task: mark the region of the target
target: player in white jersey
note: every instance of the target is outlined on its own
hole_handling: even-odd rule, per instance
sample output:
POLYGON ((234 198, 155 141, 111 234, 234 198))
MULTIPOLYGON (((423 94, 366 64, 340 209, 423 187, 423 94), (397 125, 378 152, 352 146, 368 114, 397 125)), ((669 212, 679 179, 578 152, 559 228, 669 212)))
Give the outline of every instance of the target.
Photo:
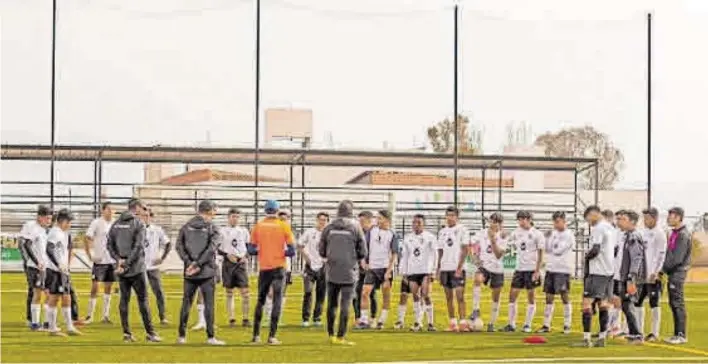
POLYGON ((465 279, 465 272, 463 268, 469 250, 470 238, 468 230, 459 223, 459 210, 455 207, 451 206, 446 209, 446 226, 439 231, 438 236, 438 259, 436 273, 444 289, 449 320, 449 326, 447 331, 469 331, 469 326, 466 319, 466 311, 464 295, 465 279), (458 305, 458 315, 455 314, 455 298, 458 305), (459 327, 457 317, 459 317, 459 327))
POLYGON ((50 227, 52 220, 52 212, 50 208, 41 204, 37 210, 37 215, 36 219, 25 223, 22 228, 20 234, 20 243, 21 251, 25 259, 25 270, 28 287, 28 297, 27 297, 30 325, 31 330, 36 331, 42 328, 40 323, 41 307, 41 300, 45 286, 46 260, 47 228, 50 227))
POLYGON ((654 207, 643 210, 643 218, 644 228, 641 233, 645 246, 645 251, 647 266, 647 282, 641 290, 636 305, 636 315, 640 333, 644 333, 644 310, 643 303, 647 296, 649 297, 649 303, 652 315, 651 322, 651 332, 646 336, 645 341, 652 342, 659 340, 659 334, 661 318, 661 308, 659 305, 662 289, 662 285, 659 276, 665 260, 667 248, 667 236, 665 231, 657 225, 658 214, 658 210, 654 207))
MULTIPOLYGON (((412 226, 413 232, 406 235, 401 245, 400 254, 399 271, 413 296, 413 304, 415 319, 411 331, 417 332, 422 330, 422 320, 425 313, 428 317, 428 331, 435 331, 433 316, 433 308, 430 296, 430 281, 435 269, 435 262, 437 246, 436 237, 431 233, 425 230, 425 216, 417 213, 413 218, 412 226)), ((394 328, 403 328, 406 310, 406 305, 399 306, 399 316, 394 328)))
POLYGON ((361 312, 361 317, 358 326, 362 327, 369 324, 369 298, 372 291, 381 288, 383 300, 382 308, 378 320, 372 320, 371 325, 378 329, 383 329, 386 321, 390 307, 393 272, 394 264, 396 263, 399 250, 399 238, 391 227, 391 213, 385 209, 378 212, 378 225, 370 230, 370 242, 369 261, 367 265, 362 293, 361 312))
POLYGON ((56 220, 56 226, 51 229, 48 235, 46 248, 47 256, 46 287, 49 294, 47 315, 49 326, 49 334, 53 336, 65 336, 57 326, 57 304, 61 299, 63 316, 67 328, 67 332, 71 335, 82 335, 74 326, 71 313, 71 303, 69 269, 70 232, 71 222, 73 218, 70 212, 66 209, 62 209, 57 213, 56 220))
POLYGON ((508 309, 509 323, 502 331, 511 332, 516 330, 517 305, 516 301, 521 290, 526 289, 528 302, 525 322, 522 331, 528 333, 532 332, 532 323, 536 308, 535 299, 535 289, 540 286, 541 281, 540 270, 543 259, 543 252, 545 245, 545 239, 542 233, 532 226, 532 218, 530 212, 526 211, 518 211, 517 216, 518 228, 511 233, 508 242, 516 247, 517 255, 517 266, 512 278, 508 309))
POLYGON ((160 226, 153 223, 154 213, 151 209, 145 209, 143 213, 142 218, 146 226, 146 235, 145 258, 147 279, 152 291, 155 296, 157 305, 160 322, 163 325, 170 324, 166 318, 165 297, 164 291, 162 287, 160 266, 172 249, 172 245, 164 231, 160 226))
POLYGON ((584 216, 590 227, 590 250, 586 252, 585 257, 587 262, 588 274, 584 280, 583 309, 583 315, 582 319, 584 334, 583 346, 589 347, 594 346, 605 346, 605 340, 607 331, 609 300, 612 295, 613 287, 614 263, 614 248, 617 236, 613 227, 602 218, 599 207, 591 206, 586 209, 584 216), (600 328, 599 339, 594 345, 591 339, 591 329, 593 313, 592 305, 595 298, 600 300, 599 318, 600 328))
POLYGON ((234 289, 238 289, 241 297, 242 311, 242 327, 248 327, 252 326, 249 320, 250 306, 250 299, 248 269, 248 261, 249 257, 247 247, 250 241, 250 234, 246 228, 239 226, 240 212, 237 208, 231 208, 228 212, 228 225, 220 229, 220 245, 217 252, 223 257, 222 270, 222 283, 226 292, 226 307, 229 318, 229 325, 234 328, 236 324, 234 305, 234 289))
MULTIPOLYGON (((616 237, 614 249, 614 258, 613 265, 614 269, 613 282, 613 294, 610 300, 610 305, 608 309, 609 316, 608 325, 608 334, 611 336, 626 336, 627 328, 626 320, 624 318, 622 306, 620 270, 622 262, 624 241, 625 234, 619 227, 618 221, 619 217, 623 210, 618 211, 616 215, 612 210, 603 210, 601 213, 604 219, 614 230, 616 237)), ((599 300, 595 300, 596 305, 599 305, 599 300)), ((598 310, 594 308, 594 312, 598 310)))
POLYGON ((84 247, 87 257, 93 262, 92 273, 92 283, 88 308, 88 312, 84 323, 88 324, 92 322, 99 290, 99 283, 103 285, 103 305, 102 322, 106 323, 110 323, 110 313, 112 289, 113 282, 116 282, 115 269, 115 261, 108 252, 107 243, 107 235, 113 223, 113 212, 111 202, 106 201, 101 204, 101 216, 93 220, 90 224, 86 232, 87 241, 84 247))
POLYGON ((302 316, 302 327, 309 327, 311 316, 313 325, 318 327, 322 325, 321 321, 323 304, 326 297, 326 280, 324 268, 324 261, 319 253, 319 245, 321 238, 322 232, 329 222, 329 215, 325 212, 319 212, 316 217, 316 226, 305 231, 300 238, 298 242, 298 249, 305 262, 305 266, 303 274, 303 291, 302 316), (315 293, 314 313, 312 310, 313 289, 315 293))
POLYGON ((489 218, 489 228, 479 231, 473 238, 473 245, 476 245, 474 259, 478 267, 475 276, 473 291, 473 312, 471 316, 472 323, 481 317, 480 311, 481 289, 482 285, 488 285, 492 292, 492 303, 491 316, 487 326, 487 332, 495 332, 494 327, 499 314, 501 292, 504 282, 504 275, 503 258, 507 248, 506 240, 507 234, 502 230, 503 226, 503 216, 499 213, 493 213, 489 218))
POLYGON ((543 326, 536 332, 543 333, 547 333, 551 331, 555 295, 560 294, 564 307, 564 326, 563 331, 566 335, 570 333, 572 320, 572 306, 569 295, 570 289, 570 277, 574 266, 573 255, 573 249, 575 246, 575 239, 574 232, 567 228, 565 212, 557 211, 552 216, 554 228, 546 242, 546 273, 544 281, 544 291, 546 295, 543 326))

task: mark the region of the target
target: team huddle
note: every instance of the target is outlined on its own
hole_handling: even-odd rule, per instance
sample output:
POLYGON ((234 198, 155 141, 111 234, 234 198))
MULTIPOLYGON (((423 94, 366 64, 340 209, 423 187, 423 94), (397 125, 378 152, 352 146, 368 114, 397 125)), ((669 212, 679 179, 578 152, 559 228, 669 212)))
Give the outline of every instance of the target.
MULTIPOLYGON (((269 328, 267 343, 274 345, 281 343, 276 337, 287 288, 292 282, 292 259, 298 251, 303 263, 302 327, 322 325, 322 313, 326 311, 327 330, 332 344, 353 345, 346 337, 351 305, 355 315, 355 330, 384 329, 389 323, 394 275, 400 276, 400 295, 394 329, 406 328, 407 304, 412 295, 414 316, 410 331, 436 331, 431 287, 436 280, 443 289, 448 318, 447 331, 496 331, 513 332, 517 330, 517 301, 521 292, 526 291, 527 305, 521 332, 551 333, 557 294, 563 305, 563 333, 572 332, 571 276, 575 268, 576 233, 569 228, 564 211, 552 214, 552 230, 544 232, 536 228, 528 210, 516 213, 516 229, 505 231, 502 213, 490 214, 483 229, 473 234, 459 222, 459 210, 452 206, 445 210, 445 225, 436 235, 426 230, 426 217, 420 213, 413 217, 412 230, 401 239, 393 229, 390 211, 360 212, 355 219, 351 201, 341 201, 334 219, 324 212, 317 213, 315 226, 295 238, 289 223, 289 213, 272 200, 265 202, 265 217, 250 230, 239 226, 240 211, 228 209, 226 226, 218 227, 212 222, 217 213, 217 206, 207 199, 199 204, 197 214, 180 229, 174 247, 184 264, 184 291, 178 329, 178 344, 186 343, 186 327, 195 295, 198 295, 198 321, 193 330, 206 329, 208 345, 225 345, 214 334, 216 284, 220 282, 225 289, 228 324, 236 327, 235 290, 240 294, 242 309, 241 326, 253 328, 252 342, 259 343, 261 326, 265 322, 269 328), (516 266, 510 282, 507 323, 498 325, 504 282, 504 257, 512 250, 516 252, 516 266), (255 312, 250 309, 249 264, 251 255, 257 258, 259 272, 255 312), (534 328, 537 289, 541 288, 546 297, 542 323, 534 328), (481 314, 483 286, 490 290, 489 314, 485 329, 481 314), (472 279, 472 306, 468 316, 465 293, 466 281, 472 279), (335 334, 337 310, 340 326, 335 334), (381 291, 380 309, 376 296, 381 291)), ((173 248, 164 230, 152 222, 154 213, 138 199, 130 199, 127 210, 114 220, 110 202, 101 205, 101 216, 93 221, 86 232, 85 252, 92 264, 92 283, 87 315, 81 321, 68 266, 72 260, 71 212, 63 208, 55 214, 47 207, 39 206, 36 220, 25 223, 20 234, 28 286, 27 317, 31 330, 47 330, 50 335, 65 336, 57 324, 57 305, 61 304, 67 335, 81 335, 76 327, 94 322, 99 288, 103 288, 102 322, 110 323, 112 284, 118 280, 120 289, 120 315, 124 341, 135 341, 128 319, 131 291, 135 291, 147 341, 162 342, 153 325, 148 300, 148 285, 155 296, 160 324, 168 325, 159 267, 173 248), (44 320, 41 324, 41 297, 45 297, 44 320)), ((662 281, 666 275, 675 329, 667 343, 680 344, 687 342, 683 287, 691 255, 690 234, 682 223, 684 211, 679 208, 669 210, 670 235, 657 226, 658 211, 652 207, 643 211, 643 228, 638 228, 639 216, 635 211, 603 211, 592 205, 583 214, 590 228, 590 248, 585 252, 584 285, 582 303, 583 346, 604 346, 607 336, 625 336, 632 344, 659 339, 662 281), (651 331, 644 337, 644 302, 648 298, 651 309, 651 331), (600 321, 596 342, 592 340, 592 318, 597 313, 600 321)))

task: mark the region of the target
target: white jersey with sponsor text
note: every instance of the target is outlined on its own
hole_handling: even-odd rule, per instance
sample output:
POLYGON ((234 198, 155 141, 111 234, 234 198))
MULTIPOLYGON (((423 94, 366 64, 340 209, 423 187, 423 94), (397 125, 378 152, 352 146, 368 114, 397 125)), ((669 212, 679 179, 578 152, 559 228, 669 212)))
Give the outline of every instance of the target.
POLYGON ((436 238, 433 234, 427 231, 424 231, 419 234, 412 232, 406 235, 401 246, 401 259, 399 263, 399 270, 402 275, 433 274, 435 267, 435 262, 437 245, 436 238))
POLYGON ((469 246, 470 242, 470 238, 468 230, 460 224, 458 224, 452 227, 447 226, 440 230, 438 234, 438 250, 442 250, 442 256, 438 258, 440 261, 440 271, 456 271, 459 263, 461 251, 463 246, 469 246))
POLYGON ((57 227, 54 227, 50 229, 47 239, 47 244, 51 250, 53 246, 53 254, 59 265, 58 267, 51 259, 47 259, 47 268, 57 272, 61 272, 61 266, 64 265, 68 266, 69 262, 69 234, 57 227))
POLYGON ((93 257, 97 260, 98 264, 112 264, 116 263, 109 253, 107 246, 108 233, 114 221, 106 221, 104 218, 100 217, 93 220, 87 229, 86 236, 92 239, 93 257))
POLYGON ((539 250, 543 250, 545 246, 545 239, 542 232, 533 227, 529 229, 525 229, 518 227, 510 235, 510 243, 516 245, 517 255, 517 271, 535 271, 538 263, 538 254, 539 250))
POLYGON ((153 270, 158 267, 153 263, 156 259, 161 257, 160 249, 165 249, 169 241, 169 240, 163 229, 159 225, 151 224, 146 227, 145 237, 146 241, 145 252, 145 262, 147 270, 153 270))
POLYGON ((593 246, 598 245, 600 250, 598 255, 589 261, 589 274, 593 275, 608 276, 613 276, 615 272, 614 265, 614 252, 617 241, 617 232, 614 227, 604 220, 600 220, 596 225, 591 227, 590 240, 590 248, 592 249, 593 246))
POLYGON ((554 229, 548 238, 546 244, 546 271, 549 272, 569 274, 573 273, 574 263, 574 259, 575 236, 573 231, 569 229, 561 231, 554 229))
MULTIPOLYGON (((483 229, 473 236, 473 242, 479 245, 479 256, 482 268, 492 273, 504 274, 503 256, 499 258, 495 255, 492 246, 492 242, 489 238, 489 233, 488 229, 483 229)), ((495 236, 496 243, 499 248, 506 251, 507 247, 507 241, 501 237, 501 233, 497 232, 495 236)))
POLYGON ((250 240, 250 234, 246 228, 239 226, 227 226, 219 228, 219 249, 228 255, 233 255, 240 258, 245 257, 248 251, 247 246, 250 240))
MULTIPOLYGON (((21 229, 20 236, 24 239, 31 241, 31 246, 32 252, 40 264, 46 266, 48 258, 46 253, 47 235, 47 229, 43 228, 36 220, 32 220, 25 223, 21 229)), ((27 267, 39 268, 31 259, 27 259, 27 267)))
POLYGON ((310 228, 304 232, 298 241, 298 245, 306 252, 310 259, 310 268, 315 271, 319 271, 323 267, 324 263, 322 258, 319 253, 319 244, 321 237, 321 231, 315 228, 310 228))
POLYGON ((658 274, 662 269, 666 254, 667 248, 667 233, 658 225, 653 228, 644 228, 642 231, 642 236, 645 246, 645 253, 647 269, 647 276, 654 274, 658 274))

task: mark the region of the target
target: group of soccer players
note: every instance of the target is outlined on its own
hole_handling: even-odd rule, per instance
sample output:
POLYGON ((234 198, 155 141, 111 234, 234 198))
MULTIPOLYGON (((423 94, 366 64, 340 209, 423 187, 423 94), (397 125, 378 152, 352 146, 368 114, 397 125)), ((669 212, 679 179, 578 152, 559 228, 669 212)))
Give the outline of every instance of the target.
MULTIPOLYGON (((488 217, 486 227, 472 235, 459 221, 459 210, 451 206, 445 210, 445 224, 436 235, 426 230, 425 215, 414 215, 411 231, 401 240, 391 226, 392 218, 390 211, 359 212, 358 221, 366 246, 366 256, 360 263, 360 276, 353 302, 357 329, 382 329, 387 325, 395 272, 401 276, 398 315, 393 328, 404 329, 408 298, 413 297, 413 331, 435 331, 433 301, 431 297, 432 283, 437 280, 443 289, 449 322, 447 331, 479 331, 484 329, 481 317, 482 286, 488 286, 491 292, 490 314, 486 330, 496 332, 504 283, 504 257, 512 248, 516 253, 516 267, 511 280, 508 302, 508 322, 498 330, 508 332, 517 331, 517 300, 522 290, 526 292, 527 306, 522 332, 548 333, 552 330, 555 296, 560 295, 563 306, 563 333, 570 333, 572 318, 570 288, 576 247, 575 234, 567 225, 565 213, 559 211, 552 215, 553 230, 544 233, 536 228, 529 212, 520 210, 516 215, 517 228, 506 232, 502 213, 493 213, 488 217), (542 286, 545 294, 545 307, 542 325, 535 330, 536 290, 542 286), (472 278, 472 312, 467 316, 465 289, 467 277, 472 278), (382 293, 381 308, 377 315, 377 291, 382 293)), ((586 261, 582 309, 584 346, 604 346, 607 335, 626 335, 630 342, 654 341, 659 337, 661 279, 668 275, 670 303, 676 328, 674 334, 667 342, 677 344, 686 343, 686 319, 682 285, 690 262, 690 236, 687 244, 682 209, 670 209, 668 222, 673 232, 668 236, 657 224, 658 211, 652 208, 643 211, 644 229, 637 229, 639 215, 635 212, 622 210, 614 214, 591 205, 583 214, 590 227, 590 249, 585 253, 586 261), (652 325, 650 334, 643 337, 643 302, 648 297, 652 312, 652 325), (597 341, 592 342, 591 321, 596 311, 599 315, 600 329, 597 341), (621 326, 622 312, 627 326, 621 326)), ((215 272, 226 291, 226 307, 230 326, 235 326, 234 294, 237 289, 242 301, 242 326, 254 326, 254 341, 258 341, 262 316, 271 319, 271 330, 268 343, 279 344, 275 336, 287 285, 292 282, 290 256, 287 252, 294 239, 289 228, 287 212, 270 205, 266 212, 281 221, 273 231, 268 222, 250 232, 239 224, 240 211, 232 208, 227 213, 227 226, 212 230, 211 219, 193 219, 180 232, 178 251, 185 264, 185 297, 180 318, 180 340, 184 341, 184 328, 193 296, 199 290, 199 320, 194 329, 207 328, 210 344, 222 345, 213 335, 214 307, 211 274, 204 275, 208 266, 197 262, 212 254, 218 262, 215 272), (254 323, 250 322, 249 255, 258 255, 260 270, 258 300, 254 323), (215 247, 199 247, 202 255, 191 257, 184 246, 185 241, 200 240, 201 233, 208 230, 205 241, 215 247), (275 252, 253 240, 259 239, 283 240, 275 252), (282 278, 269 273, 287 271, 282 278)), ((25 224, 20 235, 28 282, 28 319, 33 330, 40 330, 41 297, 46 295, 45 318, 50 335, 64 335, 56 324, 57 303, 61 301, 68 334, 79 335, 74 324, 90 324, 94 319, 99 288, 104 288, 102 322, 110 323, 112 283, 133 266, 120 259, 120 266, 107 240, 114 223, 111 203, 101 205, 101 215, 91 223, 87 231, 86 253, 92 264, 92 284, 86 320, 77 320, 71 309, 71 287, 68 267, 71 260, 71 213, 64 208, 55 215, 46 207, 39 206, 37 219, 25 224)), ((159 267, 171 250, 171 243, 162 229, 151 221, 153 214, 146 206, 139 210, 130 210, 145 228, 143 240, 145 267, 125 290, 121 282, 121 316, 126 335, 132 337, 127 326, 127 304, 132 286, 138 293, 140 307, 150 341, 161 341, 152 328, 144 296, 146 279, 155 295, 161 324, 168 325, 159 267)), ((322 233, 329 222, 329 214, 319 212, 314 227, 304 231, 295 244, 304 262, 302 309, 302 326, 321 325, 323 306, 327 293, 326 260, 321 255, 322 233)), ((215 212, 215 205, 204 202, 206 211, 212 216, 215 212)))

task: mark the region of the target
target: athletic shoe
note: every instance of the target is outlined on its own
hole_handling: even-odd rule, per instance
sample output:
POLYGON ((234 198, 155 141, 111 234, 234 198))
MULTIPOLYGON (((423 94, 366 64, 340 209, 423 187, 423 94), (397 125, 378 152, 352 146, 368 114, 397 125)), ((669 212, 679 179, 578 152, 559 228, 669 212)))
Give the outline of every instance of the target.
POLYGON ((651 333, 647 335, 644 340, 647 342, 657 342, 658 340, 658 338, 652 333, 651 333))
POLYGON ((564 326, 563 331, 564 335, 565 333, 566 335, 571 333, 571 327, 569 326, 564 326))
POLYGON ((87 316, 84 320, 84 323, 87 324, 91 324, 92 322, 92 318, 91 316, 87 316))
POLYGON ((358 322, 357 322, 354 328, 354 329, 361 330, 369 329, 370 327, 368 323, 364 321, 360 321, 358 322))
POLYGON ((123 337, 123 341, 127 343, 129 343, 136 342, 136 341, 135 337, 131 334, 124 334, 123 337))
POLYGON ((491 323, 490 322, 487 326, 487 332, 495 332, 495 329, 493 324, 491 323))
POLYGON ((421 324, 416 322, 410 329, 411 332, 418 332, 422 331, 422 326, 421 324))
POLYGON ((252 344, 259 344, 261 343, 261 339, 260 336, 254 336, 251 341, 252 344))
POLYGON ((281 343, 278 339, 274 337, 269 337, 267 343, 269 345, 281 345, 281 343))
POLYGON ((474 322, 476 319, 480 317, 480 311, 478 310, 473 310, 472 314, 469 316, 469 320, 470 322, 474 322))
POLYGON ((205 323, 201 322, 198 322, 198 323, 190 329, 193 331, 201 330, 205 329, 205 323))
POLYGON ((166 319, 164 318, 160 320, 160 324, 163 326, 167 326, 171 323, 166 319))
POLYGON ((30 326, 30 330, 33 331, 37 332, 40 331, 44 331, 41 325, 37 323, 31 323, 30 326))
POLYGON ((305 328, 311 327, 310 326, 310 325, 309 321, 303 321, 302 323, 302 327, 305 328))
POLYGON ((185 337, 178 337, 176 343, 182 345, 182 344, 186 344, 186 342, 187 342, 185 337))
POLYGON ((643 336, 641 335, 637 335, 635 336, 627 336, 626 339, 629 344, 633 344, 637 345, 639 344, 643 344, 644 340, 643 336))
POLYGON ((550 327, 546 326, 542 326, 541 328, 536 331, 536 333, 550 333, 551 331, 550 327))
POLYGON ((451 323, 447 329, 444 331, 451 332, 457 332, 459 331, 458 326, 457 324, 453 323, 451 323))
POLYGON ((56 330, 50 330, 49 332, 49 336, 64 337, 68 336, 60 330, 58 329, 56 330))
POLYGON ((524 325, 522 328, 522 332, 526 333, 530 333, 532 332, 532 328, 528 325, 524 325))
POLYGON ((103 317, 102 321, 101 322, 101 323, 106 324, 112 324, 112 321, 108 318, 110 317, 103 317))
POLYGON ((504 332, 514 332, 516 331, 516 327, 515 327, 510 324, 508 324, 499 331, 504 332))
POLYGON ((150 334, 146 335, 146 341, 156 343, 162 342, 162 338, 158 335, 155 333, 150 334))
POLYGON ((222 346, 227 344, 223 341, 219 340, 215 338, 210 338, 205 342, 209 345, 216 346, 222 346))
POLYGON ((601 338, 597 340, 594 345, 596 347, 604 347, 606 346, 606 342, 605 338, 601 338))
POLYGON ((344 338, 331 337, 330 339, 330 343, 334 345, 349 346, 355 346, 355 343, 351 341, 349 341, 344 338))
POLYGON ((394 323, 394 329, 399 330, 403 328, 404 327, 404 323, 400 321, 398 321, 394 323))
POLYGON ((245 320, 242 320, 242 327, 252 327, 252 326, 251 322, 247 319, 243 319, 245 320))
POLYGON ((80 331, 75 328, 70 328, 72 329, 68 329, 67 332, 69 336, 81 336, 83 335, 81 331, 80 331))
POLYGON ((572 346, 579 347, 591 348, 594 346, 592 341, 589 339, 584 339, 583 341, 572 346))
POLYGON ((383 322, 380 322, 376 323, 375 329, 379 330, 383 330, 384 328, 384 324, 383 322))
POLYGON ((317 327, 322 327, 322 323, 321 320, 314 320, 313 323, 314 326, 317 327))
POLYGON ((236 320, 234 319, 230 319, 229 322, 229 327, 234 328, 236 327, 236 320))
POLYGON ((432 324, 428 324, 427 329, 428 332, 435 332, 437 331, 436 327, 432 324))
POLYGON ((48 322, 44 322, 42 325, 42 329, 45 330, 49 330, 49 324, 48 322))
POLYGON ((680 345, 685 344, 688 342, 686 338, 683 336, 678 335, 667 339, 664 341, 668 344, 675 345, 680 345))

